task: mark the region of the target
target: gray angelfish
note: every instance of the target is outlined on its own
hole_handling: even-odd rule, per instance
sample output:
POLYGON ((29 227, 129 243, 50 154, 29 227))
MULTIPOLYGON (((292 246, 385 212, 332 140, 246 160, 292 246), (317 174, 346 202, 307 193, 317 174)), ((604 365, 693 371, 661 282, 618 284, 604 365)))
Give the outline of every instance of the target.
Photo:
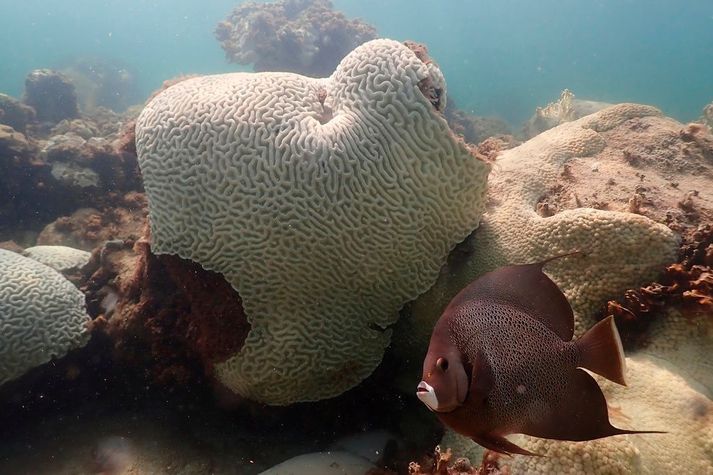
POLYGON ((503 267, 484 275, 467 286, 451 301, 434 327, 417 395, 447 426, 489 449, 506 454, 536 455, 507 440, 504 436, 516 433, 556 440, 583 441, 621 434, 647 433, 656 431, 635 431, 616 428, 609 421, 606 400, 596 381, 582 367, 624 386, 625 358, 621 342, 613 317, 609 316, 595 325, 579 339, 573 340, 574 316, 566 297, 541 269, 550 260, 538 263, 503 267))

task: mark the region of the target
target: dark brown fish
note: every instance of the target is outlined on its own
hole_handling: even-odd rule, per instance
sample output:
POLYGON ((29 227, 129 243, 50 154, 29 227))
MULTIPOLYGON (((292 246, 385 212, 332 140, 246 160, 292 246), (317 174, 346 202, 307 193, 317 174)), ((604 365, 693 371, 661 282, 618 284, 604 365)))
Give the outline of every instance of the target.
POLYGON ((417 393, 420 400, 436 413, 443 423, 488 449, 507 454, 536 455, 507 440, 504 436, 516 433, 557 440, 584 441, 615 435, 653 432, 618 429, 609 422, 606 400, 596 381, 580 367, 584 368, 624 386, 625 358, 617 329, 611 316, 599 322, 580 338, 573 341, 574 319, 572 310, 564 294, 541 270, 548 260, 540 263, 502 267, 481 277, 467 286, 451 301, 434 328, 417 393))

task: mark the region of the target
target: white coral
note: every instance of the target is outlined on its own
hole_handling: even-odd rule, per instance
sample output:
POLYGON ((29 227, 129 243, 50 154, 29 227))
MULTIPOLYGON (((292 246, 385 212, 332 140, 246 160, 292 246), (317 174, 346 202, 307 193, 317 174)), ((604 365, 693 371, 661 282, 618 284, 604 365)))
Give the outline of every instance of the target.
MULTIPOLYGON (((407 47, 391 40, 376 40, 362 45, 345 58, 331 77, 319 80, 288 73, 232 74, 187 79, 158 95, 144 109, 137 122, 137 150, 149 200, 153 252, 177 254, 221 273, 239 291, 252 329, 240 352, 215 368, 219 380, 238 393, 273 405, 336 396, 368 376, 380 361, 400 307, 431 286, 450 249, 475 228, 482 213, 489 165, 473 157, 469 150, 449 132, 448 125, 420 89, 443 84, 442 73, 432 64, 426 65, 407 47)), ((445 103, 445 89, 438 96, 445 103)))
POLYGON ((23 255, 50 267, 60 272, 82 267, 88 263, 91 256, 89 252, 65 246, 52 246, 42 245, 28 248, 23 251, 23 255))
POLYGON ((68 280, 51 268, 16 253, 0 249, 0 344, 0 384, 19 377, 32 368, 47 362, 52 358, 64 356, 69 350, 84 345, 88 339, 87 325, 89 318, 85 310, 84 295, 71 284, 68 280))

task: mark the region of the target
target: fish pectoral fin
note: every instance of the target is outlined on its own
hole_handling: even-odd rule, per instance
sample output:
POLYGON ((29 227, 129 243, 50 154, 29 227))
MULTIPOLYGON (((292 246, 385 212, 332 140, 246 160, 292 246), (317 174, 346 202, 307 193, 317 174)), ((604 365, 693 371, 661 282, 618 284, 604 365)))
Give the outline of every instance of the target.
POLYGON ((520 432, 531 436, 549 439, 573 441, 586 441, 616 435, 640 432, 620 429, 612 426, 609 420, 606 399, 594 378, 581 369, 576 369, 567 383, 565 391, 558 394, 556 400, 548 402, 547 414, 531 414, 520 432))
POLYGON ((542 456, 539 454, 534 453, 522 448, 506 439, 505 437, 492 434, 485 434, 478 436, 472 436, 471 439, 476 443, 487 449, 510 456, 514 454, 533 456, 542 456))

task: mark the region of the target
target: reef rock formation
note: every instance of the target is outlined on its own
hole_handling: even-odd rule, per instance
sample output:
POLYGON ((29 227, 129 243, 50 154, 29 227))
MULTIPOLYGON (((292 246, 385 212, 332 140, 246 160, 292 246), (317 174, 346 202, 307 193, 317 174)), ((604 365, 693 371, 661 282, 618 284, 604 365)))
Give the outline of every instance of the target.
POLYGON ((5 124, 22 133, 26 133, 26 128, 28 123, 34 120, 35 114, 34 109, 7 95, 0 93, 0 124, 5 124))
POLYGON ((273 3, 245 3, 236 8, 227 19, 217 26, 215 34, 230 61, 240 64, 253 64, 256 72, 268 71, 293 72, 314 77, 322 77, 330 74, 342 58, 359 45, 376 37, 376 29, 360 20, 349 20, 341 13, 334 11, 330 0, 283 0, 273 3))
POLYGON ((66 76, 59 72, 47 69, 38 69, 31 72, 26 78, 23 102, 35 109, 37 121, 55 123, 65 119, 71 119, 79 116, 78 101, 74 86, 66 76))
POLYGON ((89 319, 85 309, 84 295, 56 271, 40 263, 10 251, 0 249, 0 341, 0 384, 19 377, 27 371, 33 368, 65 354, 70 350, 84 345, 88 340, 89 335, 87 326, 89 319))
MULTIPOLYGON (((33 123, 27 125, 27 136, 5 125, 0 125, 0 240, 20 239, 25 246, 34 245, 33 240, 18 237, 29 232, 36 233, 51 221, 89 205, 104 209, 120 206, 117 202, 128 192, 142 190, 135 153, 122 149, 121 126, 129 120, 130 116, 121 116, 102 109, 95 114, 78 119, 64 120, 50 128, 33 123)), ((78 247, 74 244, 53 242, 78 247)))
POLYGON ((572 121, 593 113, 612 105, 608 103, 588 100, 576 99, 574 94, 566 88, 561 94, 558 100, 550 103, 546 106, 537 108, 534 115, 527 121, 523 128, 523 135, 525 139, 531 138, 543 132, 563 123, 572 121))
POLYGON ((111 204, 100 209, 92 208, 81 208, 70 215, 61 217, 44 227, 37 238, 38 245, 64 245, 89 251, 93 250, 107 241, 136 241, 143 235, 148 212, 145 194, 136 192, 130 192, 125 195, 114 199, 111 204))
POLYGON ((312 79, 292 74, 268 73, 254 74, 240 73, 189 79, 163 91, 148 104, 137 121, 136 144, 149 202, 153 252, 178 255, 220 273, 239 291, 252 330, 239 352, 214 364, 215 375, 229 388, 247 397, 272 404, 321 399, 342 393, 369 375, 381 359, 400 307, 430 286, 450 249, 476 227, 484 205, 486 180, 490 167, 452 134, 440 113, 445 101, 445 82, 435 63, 401 44, 390 40, 374 40, 352 51, 329 79, 312 79))

